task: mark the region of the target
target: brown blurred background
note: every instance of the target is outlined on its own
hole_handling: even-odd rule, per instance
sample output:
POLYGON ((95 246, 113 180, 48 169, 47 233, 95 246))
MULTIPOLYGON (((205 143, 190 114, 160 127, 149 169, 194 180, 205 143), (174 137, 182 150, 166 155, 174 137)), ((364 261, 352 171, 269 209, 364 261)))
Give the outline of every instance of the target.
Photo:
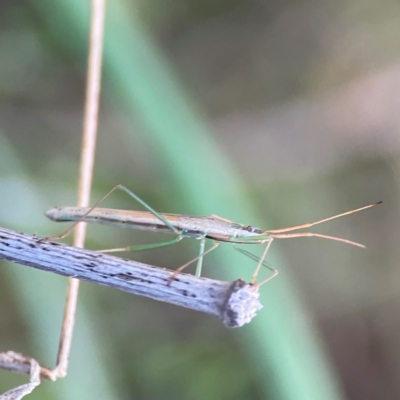
MULTIPOLYGON (((356 240, 368 246, 367 251, 319 239, 282 240, 272 246, 270 264, 281 271, 278 277, 262 289, 265 304, 254 325, 231 332, 209 317, 84 283, 69 377, 56 383, 46 382, 31 395, 31 399, 108 399, 286 399, 398 399, 400 392, 398 377, 400 370, 400 306, 399 232, 400 66, 400 3, 393 1, 242 1, 126 0, 108 5, 103 91, 93 194, 93 202, 118 182, 126 185, 160 212, 219 215, 243 223, 269 229, 308 222, 381 200, 382 206, 318 227, 315 231, 356 240)), ((44 237, 63 229, 44 218, 43 212, 53 205, 74 205, 84 97, 88 15, 87 5, 75 0, 0 2, 0 225, 44 237)), ((7 263, 0 263, 0 351, 16 350, 36 357, 46 365, 54 365, 65 287, 65 279, 7 263)), ((155 236, 103 227, 89 228, 87 247, 106 248, 159 240, 155 236)), ((176 247, 131 255, 137 260, 174 269, 196 253, 196 243, 188 242, 176 247)), ((228 278, 250 277, 253 265, 242 267, 243 259, 228 248, 229 255, 210 256, 203 274, 223 279, 225 268, 232 271, 228 278)), ((0 370, 0 393, 25 379, 0 370)), ((118 194, 105 205, 116 208, 138 208, 134 202, 118 194)))

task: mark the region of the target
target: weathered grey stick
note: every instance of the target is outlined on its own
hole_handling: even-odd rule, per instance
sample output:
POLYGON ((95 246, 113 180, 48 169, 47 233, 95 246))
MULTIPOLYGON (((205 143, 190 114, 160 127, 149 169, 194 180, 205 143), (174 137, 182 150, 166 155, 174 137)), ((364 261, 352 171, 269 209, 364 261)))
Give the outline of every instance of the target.
MULTIPOLYGON (((26 395, 31 393, 34 389, 34 388, 40 384, 40 376, 52 377, 46 375, 45 369, 41 368, 37 361, 31 358, 26 357, 19 353, 10 351, 5 353, 0 353, 0 368, 16 372, 18 372, 30 375, 30 382, 14 388, 0 395, 0 400, 20 400, 26 395)), ((47 372, 52 373, 48 369, 47 372)))
POLYGON ((134 294, 144 296, 214 315, 222 321, 227 327, 239 327, 251 321, 258 310, 262 307, 258 300, 259 295, 255 287, 240 280, 229 282, 218 281, 205 278, 200 278, 186 274, 179 274, 174 280, 170 280, 172 271, 125 259, 118 258, 97 252, 65 245, 57 242, 42 242, 37 237, 2 228, 0 228, 0 258, 13 262, 62 275, 76 278, 125 291, 134 294))

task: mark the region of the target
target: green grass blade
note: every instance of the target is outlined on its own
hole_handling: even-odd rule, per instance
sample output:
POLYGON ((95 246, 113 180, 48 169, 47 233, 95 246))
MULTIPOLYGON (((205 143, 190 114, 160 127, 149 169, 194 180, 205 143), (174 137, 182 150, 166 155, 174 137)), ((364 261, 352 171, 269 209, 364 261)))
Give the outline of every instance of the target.
MULTIPOLYGON (((107 82, 123 100, 126 109, 138 118, 147 135, 141 138, 157 145, 157 157, 165 175, 173 182, 177 200, 184 197, 191 209, 199 214, 217 213, 239 221, 257 220, 251 209, 251 203, 244 191, 244 184, 238 179, 232 166, 210 135, 206 124, 199 116, 184 93, 175 74, 160 53, 141 24, 123 7, 122 3, 110 2, 108 8, 104 61, 107 82)), ((283 400, 336 400, 341 398, 341 393, 316 332, 296 293, 295 287, 282 274, 263 289, 262 300, 266 306, 252 324, 238 332, 260 377, 260 384, 268 397, 283 400)), ((38 9, 59 43, 77 57, 84 53, 86 26, 87 7, 83 1, 63 0, 58 2, 44 1, 31 2, 32 6, 38 9)), ((230 278, 237 278, 243 275, 247 264, 250 272, 252 267, 235 256, 234 252, 224 252, 217 262, 230 278)), ((269 259, 272 264, 284 270, 283 257, 269 259)))

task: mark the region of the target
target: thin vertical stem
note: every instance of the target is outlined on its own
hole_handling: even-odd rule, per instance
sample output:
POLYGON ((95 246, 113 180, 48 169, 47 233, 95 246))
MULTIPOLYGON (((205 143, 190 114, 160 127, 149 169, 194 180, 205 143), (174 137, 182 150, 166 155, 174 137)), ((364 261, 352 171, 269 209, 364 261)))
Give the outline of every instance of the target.
MULTIPOLYGON (((98 120, 99 102, 101 83, 101 73, 103 41, 105 6, 105 0, 92 0, 91 5, 91 14, 89 48, 86 91, 81 154, 79 179, 77 205, 85 207, 89 205, 95 152, 98 120)), ((66 300, 63 319, 56 367, 53 371, 57 377, 62 377, 66 375, 68 366, 69 355, 71 346, 79 288, 79 280, 71 278, 68 281, 66 300)), ((86 224, 81 223, 77 226, 74 233, 74 245, 78 247, 84 247, 84 243, 86 230, 86 224)))

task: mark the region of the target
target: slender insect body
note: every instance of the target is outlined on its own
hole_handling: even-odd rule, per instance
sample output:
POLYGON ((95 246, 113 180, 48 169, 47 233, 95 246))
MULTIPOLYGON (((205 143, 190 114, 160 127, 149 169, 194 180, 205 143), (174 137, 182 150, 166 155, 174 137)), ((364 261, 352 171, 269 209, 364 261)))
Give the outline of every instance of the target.
MULTIPOLYGON (((215 216, 199 217, 180 215, 173 214, 179 218, 178 224, 180 228, 184 229, 190 232, 205 232, 205 237, 219 241, 229 241, 232 239, 243 237, 252 237, 262 232, 260 229, 258 233, 253 231, 249 231, 246 226, 218 218, 215 216)), ((160 214, 164 217, 169 221, 169 214, 160 214)))
MULTIPOLYGON (((161 221, 148 212, 121 210, 117 210, 101 208, 97 208, 85 216, 85 215, 89 210, 89 208, 79 207, 55 207, 45 212, 47 217, 54 221, 60 222, 75 221, 90 222, 119 227, 125 227, 134 229, 166 233, 176 233, 161 221)), ((167 220, 180 232, 186 229, 185 227, 180 227, 171 215, 167 220)))
POLYGON ((184 238, 194 238, 200 241, 200 246, 199 256, 177 269, 171 277, 172 281, 180 272, 194 261, 198 260, 196 271, 196 275, 200 277, 203 256, 214 250, 220 242, 228 242, 233 244, 236 250, 258 262, 256 269, 253 274, 251 282, 255 285, 262 285, 277 275, 278 271, 274 270, 264 263, 264 260, 273 240, 277 239, 301 237, 317 237, 341 242, 364 248, 364 245, 343 238, 310 232, 294 232, 300 229, 308 228, 337 218, 370 208, 380 203, 376 203, 317 221, 289 227, 269 230, 265 230, 236 223, 224 218, 214 215, 203 217, 174 214, 168 214, 158 213, 127 188, 121 185, 117 185, 104 196, 92 208, 72 207, 56 207, 47 211, 46 216, 55 221, 76 221, 73 225, 65 231, 61 235, 44 239, 44 240, 64 238, 79 222, 94 222, 119 227, 123 226, 141 230, 174 234, 175 238, 166 242, 144 245, 130 246, 122 248, 102 250, 102 252, 112 252, 148 250, 171 245, 177 243, 184 238), (117 189, 123 190, 149 211, 121 210, 108 209, 97 207, 101 202, 117 189), (235 246, 237 244, 266 244, 261 258, 235 246), (272 271, 272 275, 257 284, 255 280, 262 264, 272 271), (214 243, 209 249, 205 251, 205 239, 211 239, 214 243))
MULTIPOLYGON (((46 211, 46 216, 51 219, 58 222, 77 221, 81 219, 85 222, 91 222, 118 227, 125 226, 133 229, 176 234, 159 219, 149 212, 144 211, 124 210, 120 210, 101 208, 97 208, 84 217, 90 208, 76 207, 55 207, 46 211)), ((198 239, 206 237, 218 241, 229 241, 243 237, 254 237, 264 233, 262 230, 255 228, 234 223, 227 220, 221 219, 215 216, 203 217, 174 214, 159 213, 164 218, 184 236, 198 239)), ((253 243, 260 243, 258 240, 253 243)))

